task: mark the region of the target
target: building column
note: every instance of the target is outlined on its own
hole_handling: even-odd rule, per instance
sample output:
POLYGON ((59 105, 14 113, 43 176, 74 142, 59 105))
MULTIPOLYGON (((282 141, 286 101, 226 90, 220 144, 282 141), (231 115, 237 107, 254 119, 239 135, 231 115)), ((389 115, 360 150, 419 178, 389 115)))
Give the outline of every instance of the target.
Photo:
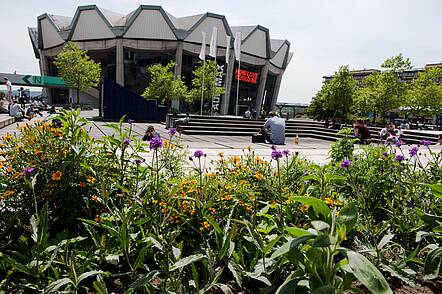
POLYGON ((228 112, 230 99, 231 97, 231 88, 232 80, 235 64, 235 60, 234 53, 232 49, 230 49, 229 56, 229 62, 230 63, 226 64, 227 68, 227 72, 224 85, 225 87, 225 92, 221 106, 221 114, 226 115, 228 112))
MULTIPOLYGON (((40 58, 39 63, 41 77, 42 76, 48 75, 47 56, 46 58, 45 54, 43 50, 40 50, 40 58)), ((46 96, 48 99, 48 101, 47 101, 49 104, 53 104, 53 99, 51 91, 48 88, 44 87, 42 89, 42 95, 46 96)))
MULTIPOLYGON (((183 48, 183 44, 182 42, 178 42, 177 46, 175 59, 176 65, 174 71, 175 78, 176 77, 180 77, 182 73, 182 62, 183 48)), ((179 110, 180 108, 180 103, 178 99, 174 99, 173 101, 172 99, 171 108, 174 109, 179 110)))
POLYGON ((277 102, 278 97, 281 83, 283 75, 284 72, 282 71, 277 77, 276 79, 274 93, 272 99, 271 106, 270 110, 273 110, 277 102))
POLYGON ((116 41, 116 81, 119 85, 124 86, 124 56, 123 39, 121 38, 117 38, 116 41))
POLYGON ((255 102, 255 109, 258 116, 261 112, 261 110, 264 98, 265 89, 268 73, 269 67, 269 63, 267 60, 264 66, 261 70, 259 81, 259 87, 257 92, 257 96, 255 102))

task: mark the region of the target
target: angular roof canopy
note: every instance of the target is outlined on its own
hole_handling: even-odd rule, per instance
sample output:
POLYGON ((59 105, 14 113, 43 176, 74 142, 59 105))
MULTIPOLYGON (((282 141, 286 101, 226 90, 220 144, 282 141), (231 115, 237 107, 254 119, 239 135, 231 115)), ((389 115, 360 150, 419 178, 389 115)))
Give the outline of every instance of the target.
POLYGON ((38 16, 38 28, 29 28, 29 32, 35 53, 40 49, 48 49, 62 45, 65 41, 81 41, 107 39, 119 37, 133 39, 164 40, 177 40, 197 44, 201 44, 202 39, 201 32, 206 32, 206 43, 210 42, 213 26, 218 28, 218 47, 227 47, 226 36, 232 36, 232 43, 236 33, 241 31, 241 51, 246 54, 267 59, 274 65, 284 69, 292 58, 289 54, 290 44, 287 40, 271 39, 268 29, 259 25, 243 26, 229 26, 225 16, 207 12, 207 13, 181 17, 176 17, 164 10, 161 6, 151 5, 141 5, 136 9, 125 15, 92 5, 79 6, 73 17, 45 14, 38 16))

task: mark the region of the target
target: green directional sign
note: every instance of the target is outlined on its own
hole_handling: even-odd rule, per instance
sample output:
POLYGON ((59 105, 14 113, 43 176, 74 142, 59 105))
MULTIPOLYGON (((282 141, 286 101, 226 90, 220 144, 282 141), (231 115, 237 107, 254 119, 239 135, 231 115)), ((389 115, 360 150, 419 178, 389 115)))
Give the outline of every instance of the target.
POLYGON ((66 87, 65 83, 62 79, 58 77, 48 76, 38 76, 24 75, 22 79, 24 82, 30 86, 34 86, 51 87, 49 86, 56 87, 66 87))
POLYGON ((56 87, 69 88, 66 84, 60 77, 50 76, 43 76, 25 75, 5 73, 0 73, 0 77, 3 81, 3 78, 8 78, 14 86, 24 86, 47 87, 56 87))

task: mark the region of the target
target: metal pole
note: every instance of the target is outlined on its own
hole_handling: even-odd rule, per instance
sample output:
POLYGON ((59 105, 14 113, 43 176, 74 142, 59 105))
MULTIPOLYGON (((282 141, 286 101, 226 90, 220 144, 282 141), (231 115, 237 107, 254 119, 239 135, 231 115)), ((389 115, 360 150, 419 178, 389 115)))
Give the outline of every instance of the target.
POLYGON ((211 115, 213 115, 213 101, 215 94, 215 90, 217 86, 216 74, 217 66, 216 56, 215 55, 214 64, 214 86, 212 90, 211 108, 211 115))
POLYGON ((238 64, 237 75, 238 73, 237 80, 237 87, 236 91, 237 89, 236 98, 236 106, 235 115, 238 116, 238 112, 239 104, 238 106, 239 100, 239 94, 240 78, 240 60, 239 59, 238 64))
POLYGON ((202 81, 201 98, 201 103, 200 114, 202 117, 203 113, 203 101, 204 89, 204 85, 205 69, 205 58, 203 61, 203 68, 202 81))

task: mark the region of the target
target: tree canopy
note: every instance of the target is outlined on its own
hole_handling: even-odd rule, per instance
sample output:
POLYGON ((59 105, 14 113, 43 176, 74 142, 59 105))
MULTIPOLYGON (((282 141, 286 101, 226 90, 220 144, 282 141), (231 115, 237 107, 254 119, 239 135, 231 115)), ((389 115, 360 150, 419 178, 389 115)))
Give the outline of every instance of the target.
POLYGON ((417 79, 413 80, 407 92, 404 105, 406 109, 406 111, 418 117, 423 117, 438 114, 442 112, 442 85, 436 82, 442 77, 442 68, 428 68, 419 73, 417 79))
POLYGON ((222 78, 223 72, 217 68, 214 61, 209 60, 204 63, 200 61, 199 65, 193 71, 192 89, 191 89, 187 98, 187 102, 192 102, 197 101, 201 99, 203 79, 203 72, 204 74, 204 88, 203 99, 206 101, 212 101, 213 97, 221 95, 225 92, 224 87, 217 86, 216 79, 222 78))
POLYGON ((79 92, 87 90, 97 86, 100 82, 101 70, 100 64, 95 62, 87 55, 87 51, 81 49, 75 42, 68 42, 63 48, 61 52, 55 57, 54 62, 61 78, 65 81, 68 86, 77 90, 77 103, 79 103, 79 92))
POLYGON ((162 103, 167 104, 171 101, 175 99, 180 100, 184 99, 187 95, 187 88, 181 78, 174 75, 173 70, 176 65, 175 61, 170 61, 167 65, 155 64, 148 67, 148 72, 151 80, 148 86, 145 90, 142 96, 148 99, 154 99, 158 100, 162 103))
POLYGON ((350 112, 350 110, 353 104, 353 97, 358 85, 350 73, 348 66, 342 66, 333 76, 331 80, 325 83, 321 89, 313 99, 311 104, 307 112, 317 118, 321 118, 326 119, 331 117, 345 119, 350 112))

